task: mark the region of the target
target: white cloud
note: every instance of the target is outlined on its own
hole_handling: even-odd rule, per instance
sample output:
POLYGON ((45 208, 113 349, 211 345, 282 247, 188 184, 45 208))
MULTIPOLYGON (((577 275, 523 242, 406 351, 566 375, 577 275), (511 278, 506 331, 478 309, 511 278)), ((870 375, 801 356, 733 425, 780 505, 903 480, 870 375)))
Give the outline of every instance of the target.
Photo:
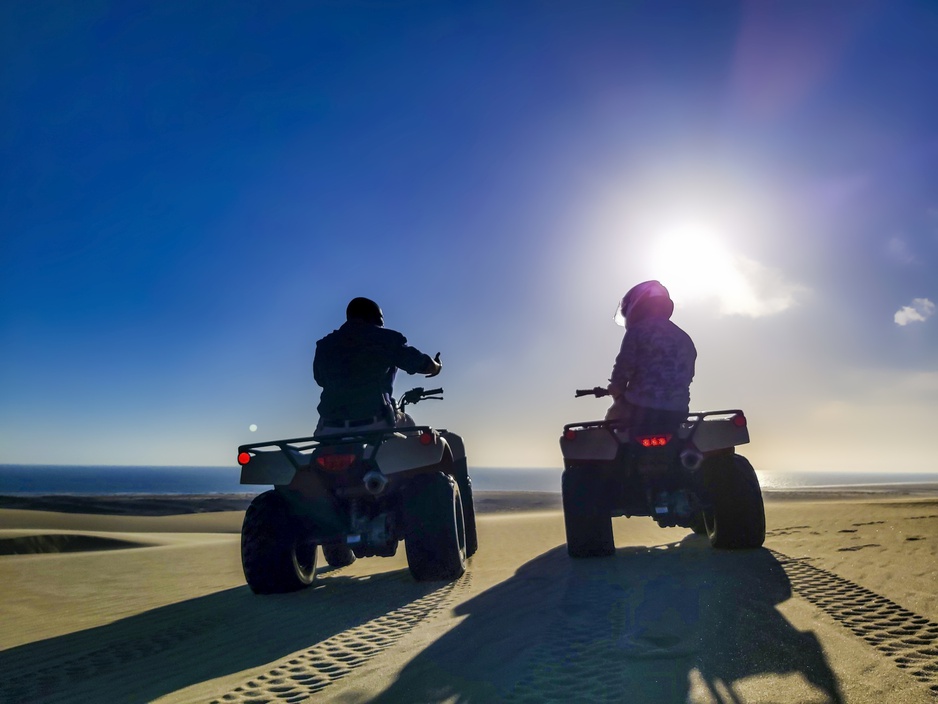
POLYGON ((733 269, 718 291, 722 313, 728 315, 740 315, 752 317, 760 317, 780 313, 794 306, 799 295, 805 293, 807 289, 800 285, 786 280, 782 272, 742 256, 737 256, 733 262, 733 269))
POLYGON ((926 298, 915 298, 909 306, 905 306, 895 313, 894 318, 895 323, 901 326, 904 326, 912 322, 923 322, 935 313, 936 307, 934 303, 926 298))

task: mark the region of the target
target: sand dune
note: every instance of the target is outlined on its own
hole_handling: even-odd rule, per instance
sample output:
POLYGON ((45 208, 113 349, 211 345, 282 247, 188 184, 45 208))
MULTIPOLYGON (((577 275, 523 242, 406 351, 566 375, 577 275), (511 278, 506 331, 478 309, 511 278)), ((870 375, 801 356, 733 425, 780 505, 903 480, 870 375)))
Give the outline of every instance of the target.
POLYGON ((769 502, 766 550, 721 552, 682 529, 659 529, 648 519, 616 519, 617 554, 612 558, 572 561, 565 555, 562 515, 556 510, 520 511, 516 495, 511 510, 480 514, 480 548, 465 576, 454 583, 415 584, 402 556, 360 560, 348 568, 324 570, 313 588, 296 594, 258 597, 246 589, 239 565, 239 511, 160 516, 66 514, 24 510, 0 510, 0 623, 0 702, 610 702, 933 702, 938 700, 938 498, 898 498, 769 502))

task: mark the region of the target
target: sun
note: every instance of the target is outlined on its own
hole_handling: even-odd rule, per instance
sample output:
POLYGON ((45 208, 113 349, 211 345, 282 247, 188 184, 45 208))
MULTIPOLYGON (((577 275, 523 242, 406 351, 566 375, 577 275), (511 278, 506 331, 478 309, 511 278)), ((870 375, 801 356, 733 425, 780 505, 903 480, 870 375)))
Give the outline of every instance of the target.
POLYGON ((674 299, 681 302, 690 302, 713 297, 720 297, 733 288, 738 288, 742 282, 735 258, 720 238, 715 228, 699 221, 684 221, 664 228, 653 246, 650 259, 651 269, 659 280, 666 286, 674 299))

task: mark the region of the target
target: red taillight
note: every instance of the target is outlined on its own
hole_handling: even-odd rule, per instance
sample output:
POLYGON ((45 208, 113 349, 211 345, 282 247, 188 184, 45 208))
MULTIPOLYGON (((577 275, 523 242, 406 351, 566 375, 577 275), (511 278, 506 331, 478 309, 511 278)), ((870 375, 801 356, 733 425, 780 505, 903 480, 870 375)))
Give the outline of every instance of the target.
POLYGON ((419 440, 422 445, 429 445, 433 443, 433 437, 432 433, 428 432, 424 432, 419 435, 419 440))
POLYGON ((747 423, 746 417, 742 414, 738 414, 733 417, 732 421, 735 426, 740 427, 746 427, 747 423))
POLYGON ((334 472, 344 471, 350 467, 356 460, 356 455, 352 454, 324 454, 316 457, 315 460, 318 465, 327 471, 334 472))
POLYGON ((248 464, 251 459, 251 455, 246 452, 241 452, 238 456, 238 463, 243 466, 248 464))
POLYGON ((661 434, 659 435, 638 436, 634 439, 644 447, 660 447, 666 445, 670 440, 672 436, 671 434, 661 434))
POLYGON ((577 436, 577 432, 572 429, 566 429, 563 436, 565 440, 570 441, 574 441, 577 436))

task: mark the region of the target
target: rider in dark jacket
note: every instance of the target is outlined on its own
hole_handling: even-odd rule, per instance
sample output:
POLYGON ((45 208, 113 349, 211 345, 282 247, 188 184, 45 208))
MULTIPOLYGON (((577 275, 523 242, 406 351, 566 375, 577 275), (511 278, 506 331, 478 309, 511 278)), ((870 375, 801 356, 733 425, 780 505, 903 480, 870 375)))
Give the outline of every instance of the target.
POLYGON ((375 301, 358 297, 350 302, 346 310, 347 321, 338 329, 318 341, 313 365, 314 379, 323 388, 318 409, 320 416, 317 432, 351 428, 361 429, 392 427, 406 419, 398 411, 392 395, 395 376, 399 368, 411 374, 423 374, 429 377, 438 375, 442 368, 438 352, 435 359, 409 345, 403 334, 384 327, 383 313, 375 301))

